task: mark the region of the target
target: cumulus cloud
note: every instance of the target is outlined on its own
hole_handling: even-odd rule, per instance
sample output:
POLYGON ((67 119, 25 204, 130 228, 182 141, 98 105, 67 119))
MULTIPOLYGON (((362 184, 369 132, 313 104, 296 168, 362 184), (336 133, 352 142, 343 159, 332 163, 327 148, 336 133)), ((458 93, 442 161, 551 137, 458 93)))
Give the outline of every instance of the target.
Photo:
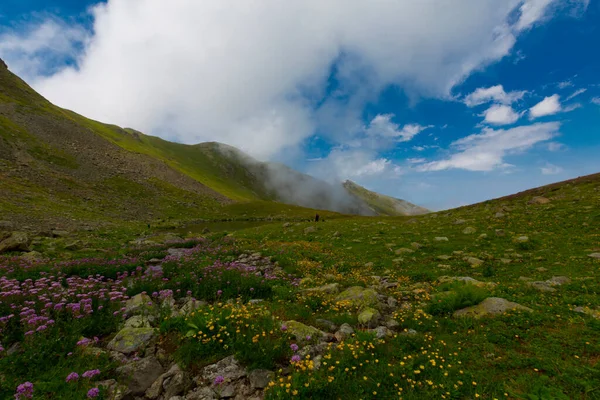
POLYGON ((378 157, 376 153, 372 151, 360 149, 346 149, 338 148, 331 151, 327 157, 317 162, 311 164, 309 168, 309 173, 322 178, 335 181, 339 181, 347 179, 354 179, 379 176, 392 177, 397 177, 403 173, 402 168, 389 159, 382 157, 378 157))
POLYGON ((410 141, 415 136, 422 131, 432 126, 422 126, 418 124, 407 124, 400 128, 400 125, 395 123, 391 120, 394 116, 393 114, 379 114, 371 120, 369 126, 365 128, 365 133, 369 136, 387 138, 393 138, 398 142, 410 141))
POLYGON ((560 173, 564 171, 565 170, 561 167, 548 163, 543 167, 541 167, 541 173, 544 175, 555 175, 560 173))
POLYGON ((421 1, 299 0, 282 1, 186 0, 109 0, 92 8, 93 35, 83 38, 79 28, 58 24, 56 34, 35 36, 36 28, 5 33, 2 40, 13 44, 0 50, 0 54, 14 71, 25 75, 30 83, 51 101, 93 118, 135 128, 148 133, 187 143, 209 140, 218 140, 241 148, 260 158, 267 158, 284 149, 298 145, 318 129, 338 139, 349 131, 360 129, 363 106, 389 84, 399 85, 414 98, 424 96, 448 98, 452 88, 471 73, 509 54, 520 33, 529 29, 549 14, 551 0, 524 0, 425 2, 421 1), (31 48, 54 49, 52 37, 59 38, 58 53, 76 58, 77 63, 45 76, 29 64, 48 60, 31 48), (333 71, 337 85, 335 92, 329 92, 327 82, 333 71), (30 45, 35 37, 43 39, 35 46, 30 45), (74 57, 72 49, 81 49, 74 57))
POLYGON ((503 105, 493 105, 485 111, 483 115, 485 116, 484 122, 496 125, 503 125, 515 123, 519 119, 520 115, 516 112, 515 112, 511 106, 503 105))
POLYGON ((487 88, 479 88, 464 98, 464 103, 469 107, 473 107, 490 102, 495 102, 508 105, 521 99, 528 92, 524 91, 513 91, 506 93, 502 85, 497 85, 487 88))
POLYGON ((560 101, 560 97, 558 94, 554 94, 554 95, 546 97, 541 101, 529 109, 529 115, 531 119, 532 119, 544 116, 556 114, 562 110, 562 107, 560 101))
POLYGON ((600 105, 600 97, 595 97, 591 99, 591 101, 593 104, 600 105))
POLYGON ((518 153, 528 149, 540 142, 547 141, 558 135, 560 126, 559 122, 551 122, 547 123, 540 123, 524 126, 520 126, 505 130, 501 129, 497 130, 489 128, 484 128, 481 133, 468 136, 451 143, 452 155, 448 158, 423 164, 416 168, 420 171, 436 171, 450 169, 461 169, 473 171, 486 171, 509 166, 504 160, 506 156, 518 153))

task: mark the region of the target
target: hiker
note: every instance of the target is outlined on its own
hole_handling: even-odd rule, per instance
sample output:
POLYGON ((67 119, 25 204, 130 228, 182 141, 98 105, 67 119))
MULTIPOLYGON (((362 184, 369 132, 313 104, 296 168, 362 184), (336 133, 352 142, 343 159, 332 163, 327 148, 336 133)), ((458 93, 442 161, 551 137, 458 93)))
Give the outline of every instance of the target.
POLYGON ((315 217, 315 222, 319 222, 319 216, 317 213, 315 217))

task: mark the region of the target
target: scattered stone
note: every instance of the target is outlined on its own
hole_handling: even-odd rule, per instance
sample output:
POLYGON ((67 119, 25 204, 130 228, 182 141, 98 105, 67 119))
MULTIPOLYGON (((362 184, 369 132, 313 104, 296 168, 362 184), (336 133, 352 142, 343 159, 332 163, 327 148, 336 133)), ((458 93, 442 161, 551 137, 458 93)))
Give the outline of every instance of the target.
POLYGON ((27 252, 31 251, 30 247, 31 239, 26 232, 13 232, 9 237, 0 242, 0 253, 11 252, 15 251, 22 252, 27 252))
POLYGON ((415 336, 419 333, 416 330, 412 329, 405 329, 404 331, 400 333, 400 336, 415 336))
POLYGON ((484 262, 485 261, 475 257, 465 257, 464 260, 465 261, 471 265, 473 267, 477 267, 481 266, 484 262))
POLYGON ((69 243, 64 246, 64 249, 68 251, 72 251, 77 250, 81 248, 81 241, 77 240, 74 241, 69 243))
POLYGON ((507 258, 500 258, 500 262, 504 264, 508 264, 512 262, 512 260, 507 258))
POLYGON ((337 329, 337 325, 331 321, 324 319, 316 319, 316 323, 318 327, 325 329, 331 332, 335 332, 337 329))
MULTIPOLYGON (((185 395, 185 400, 216 400, 220 398, 217 394, 212 388, 208 387, 200 387, 185 395)), ((168 399, 171 400, 173 399, 168 399)))
POLYGON ((115 351, 125 354, 129 354, 134 352, 143 350, 148 344, 148 343, 155 335, 154 329, 150 328, 122 328, 108 345, 107 349, 115 351))
POLYGON ((332 236, 336 238, 339 237, 341 237, 341 235, 339 231, 336 231, 332 236))
POLYGON ((302 341, 306 340, 306 337, 309 336, 313 338, 322 338, 326 336, 326 333, 322 331, 315 327, 306 325, 294 320, 284 322, 284 326, 286 326, 289 333, 295 336, 297 341, 302 341))
POLYGON ((349 325, 349 324, 345 323, 341 325, 339 329, 334 335, 337 341, 340 342, 346 339, 351 336, 354 332, 353 328, 349 325))
POLYGON ((252 371, 248 375, 249 381, 252 388, 257 389, 262 389, 266 388, 270 381, 272 381, 275 374, 271 371, 263 369, 257 369, 252 371))
POLYGON ((414 250, 406 248, 400 248, 396 250, 395 249, 395 254, 398 255, 404 254, 407 253, 414 253, 414 250))
POLYGON ((479 235, 478 238, 481 239, 485 239, 489 236, 485 233, 483 233, 479 235))
POLYGON ((476 232, 476 228, 472 227, 465 227, 467 228, 463 229, 462 233, 465 234, 472 234, 476 232))
POLYGON ((355 286, 349 288, 345 290, 336 297, 336 302, 349 302, 351 306, 356 306, 360 308, 374 306, 378 304, 378 300, 377 293, 374 289, 368 288, 364 288, 359 286, 355 286))
POLYGON ((540 267, 535 269, 539 272, 544 272, 548 271, 547 269, 543 267, 540 267))
POLYGON ((502 229, 496 229, 495 232, 496 236, 502 237, 505 236, 505 231, 502 229))
POLYGON ((124 328, 149 328, 151 327, 151 323, 154 319, 154 317, 150 316, 145 317, 140 315, 135 315, 126 320, 124 324, 124 328))
POLYGON ((380 311, 370 307, 366 307, 358 316, 358 322, 362 324, 370 327, 375 326, 381 317, 380 311))
POLYGON ((456 225, 463 224, 467 221, 463 219, 458 219, 454 221, 455 226, 456 225))
POLYGON ((229 356, 217 362, 217 363, 206 366, 202 371, 202 378, 212 384, 217 376, 222 376, 226 382, 231 382, 247 376, 247 372, 239 363, 234 356, 229 356))
POLYGON ((150 297, 146 294, 140 293, 127 300, 125 307, 125 314, 131 315, 139 313, 148 308, 152 301, 150 297))
POLYGON ((303 292, 316 293, 337 294, 338 294, 340 289, 338 288, 340 287, 339 283, 332 283, 330 284, 324 285, 319 287, 315 287, 302 290, 303 292))
POLYGON ((576 307, 573 311, 584 314, 589 315, 597 319, 600 319, 600 310, 594 310, 588 307, 584 307, 578 306, 580 307, 576 307))
POLYGON ((502 314, 510 310, 516 310, 532 312, 533 310, 529 308, 507 300, 502 298, 493 297, 489 297, 479 304, 459 310, 454 313, 454 317, 471 317, 478 318, 489 315, 495 315, 502 314))
POLYGON ((61 230, 52 230, 51 233, 53 237, 66 237, 70 235, 71 234, 67 231, 61 230))
POLYGON ((381 339, 387 337, 393 336, 393 332, 388 329, 388 328, 384 326, 380 326, 376 328, 371 330, 371 332, 375 333, 376 337, 376 338, 381 339))
POLYGON ((21 255, 20 258, 27 261, 37 261, 42 259, 43 258, 42 254, 36 251, 31 251, 21 255))
POLYGON ((440 283, 454 282, 458 281, 467 284, 479 287, 487 287, 492 288, 496 286, 496 283, 490 282, 482 282, 470 277, 454 276, 441 276, 436 280, 440 283))
POLYGON ((521 276, 517 279, 520 281, 532 281, 532 278, 521 276))
POLYGON ((386 321, 386 327, 392 330, 397 330, 400 326, 400 324, 394 319, 388 319, 390 320, 386 321))
POLYGON ((289 222, 284 223, 282 226, 284 227, 282 228, 287 228, 291 226, 291 223, 289 222))
POLYGON ((547 282, 541 281, 535 281, 533 282, 528 282, 527 284, 537 290, 543 292, 553 292, 557 291, 547 282))
POLYGON ((553 286, 560 286, 564 284, 567 284, 571 282, 571 279, 565 276, 553 276, 552 278, 546 281, 548 283, 553 286))
POLYGON ((190 298, 182 305, 179 311, 180 315, 188 315, 207 304, 206 302, 202 300, 198 300, 191 298, 190 298))
POLYGON ((364 267, 367 268, 371 268, 375 265, 374 264, 373 262, 368 262, 364 264, 364 267))
POLYGON ((546 204, 550 203, 550 200, 548 198, 541 196, 534 196, 529 202, 529 204, 546 204))
POLYGON ((587 256, 595 259, 600 259, 600 253, 592 253, 587 256))
POLYGON ((412 247, 416 249, 419 249, 423 247, 423 245, 417 242, 412 242, 411 244, 411 248, 412 247))
POLYGON ((136 361, 134 361, 127 364, 116 369, 117 374, 122 382, 127 385, 128 390, 134 395, 143 395, 147 389, 149 389, 156 379, 163 373, 163 369, 160 363, 152 356, 136 361))
POLYGON ((523 236, 519 236, 514 240, 519 243, 524 243, 529 241, 529 237, 525 235, 521 235, 523 236))
POLYGON ((310 226, 304 229, 304 234, 306 234, 315 233, 317 229, 316 228, 315 226, 310 226))
POLYGON ((497 212, 494 216, 496 218, 501 218, 505 217, 505 214, 501 212, 497 212))
POLYGON ((447 237, 435 237, 434 240, 439 242, 442 241, 447 241, 445 242, 449 241, 447 237))
POLYGON ((398 303, 397 299, 391 296, 389 296, 386 301, 388 306, 393 309, 397 308, 398 304, 398 303))
POLYGON ((445 261, 450 259, 453 257, 449 255, 440 255, 436 257, 438 258, 437 259, 445 261))

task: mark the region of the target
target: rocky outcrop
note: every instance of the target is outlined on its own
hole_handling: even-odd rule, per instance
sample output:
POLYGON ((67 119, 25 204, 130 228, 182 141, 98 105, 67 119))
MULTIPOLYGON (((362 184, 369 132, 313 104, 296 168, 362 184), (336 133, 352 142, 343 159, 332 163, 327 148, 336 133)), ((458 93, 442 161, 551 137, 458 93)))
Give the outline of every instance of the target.
POLYGON ((31 251, 30 247, 31 239, 27 233, 23 232, 13 232, 12 234, 0 242, 0 253, 13 252, 27 252, 31 251))
POLYGON ((155 332, 153 328, 144 327, 140 328, 131 328, 127 327, 118 332, 111 342, 108 344, 107 349, 115 351, 125 354, 129 354, 143 350, 147 346, 149 341, 155 336, 155 332))
POLYGON ((152 356, 136 361, 131 362, 121 367, 117 368, 116 372, 119 377, 119 381, 126 385, 129 392, 134 395, 141 395, 146 392, 163 372, 163 368, 156 358, 152 356))
POLYGON ((471 317, 478 318, 490 315, 492 316, 502 314, 508 311, 514 310, 532 312, 532 309, 507 300, 502 298, 490 297, 481 302, 480 304, 459 310, 454 313, 454 317, 471 317))

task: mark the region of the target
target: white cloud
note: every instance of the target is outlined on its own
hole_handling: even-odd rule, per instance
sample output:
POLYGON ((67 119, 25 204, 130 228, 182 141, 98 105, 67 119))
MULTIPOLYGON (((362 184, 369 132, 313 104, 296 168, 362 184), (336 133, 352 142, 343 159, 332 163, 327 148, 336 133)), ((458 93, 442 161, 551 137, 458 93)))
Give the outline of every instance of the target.
POLYGON ((587 90, 586 88, 582 88, 577 90, 566 98, 565 101, 567 101, 577 96, 586 92, 587 90))
POLYGON ((574 86, 574 85, 571 80, 566 80, 568 81, 563 81, 558 83, 557 85, 560 89, 564 89, 565 88, 574 86))
POLYGON ((412 149, 416 151, 423 151, 427 148, 424 146, 413 146, 412 149))
POLYGON ((547 123, 538 123, 531 125, 515 127, 507 130, 484 128, 481 133, 468 136, 451 143, 453 153, 449 158, 424 164, 416 168, 421 171, 436 171, 450 169, 463 169, 473 171, 486 171, 509 166, 504 160, 505 156, 518 153, 526 150, 538 143, 549 140, 558 135, 560 126, 559 122, 551 122, 547 123))
POLYGON ((410 158, 406 160, 407 163, 412 164, 420 164, 426 162, 426 159, 424 158, 410 158))
POLYGON ((471 73, 509 54, 520 33, 528 29, 547 15, 549 1, 525 0, 423 2, 419 0, 378 1, 344 0, 265 0, 253 2, 226 0, 136 0, 109 0, 93 8, 93 35, 89 41, 82 39, 79 28, 60 25, 60 33, 41 37, 43 42, 33 48, 45 47, 64 55, 81 46, 77 67, 67 67, 49 77, 40 76, 38 67, 30 68, 31 63, 43 63, 48 58, 31 47, 36 30, 4 34, 2 39, 13 44, 10 51, 0 50, 11 69, 25 76, 42 94, 57 104, 96 119, 136 128, 147 133, 188 143, 209 140, 218 140, 241 148, 264 159, 288 147, 296 146, 318 129, 338 140, 359 127, 364 105, 389 84, 399 85, 412 97, 427 96, 448 98, 452 88, 471 73), (327 80, 334 64, 339 90, 327 97, 327 80), (67 38, 56 51, 51 37, 67 38), (515 8, 521 8, 515 19, 515 8))
POLYGON ((591 99, 591 101, 593 104, 600 105, 600 97, 595 97, 591 99))
POLYGON ((547 145, 548 150, 552 152, 554 152, 562 150, 566 148, 566 147, 563 143, 555 142, 549 142, 547 145))
POLYGON ((377 156, 376 152, 362 149, 350 149, 336 148, 330 152, 328 156, 320 161, 311 164, 309 172, 316 176, 331 179, 338 181, 349 179, 383 176, 387 178, 400 176, 404 171, 389 159, 377 156))
POLYGON ((399 142, 409 141, 420 132, 432 126, 422 126, 418 124, 405 124, 401 130, 399 125, 390 120, 395 116, 392 114, 379 114, 372 119, 368 127, 365 128, 365 133, 369 136, 387 138, 394 138, 399 142))
POLYGON ((487 123, 497 125, 503 125, 515 123, 519 119, 520 115, 514 111, 512 107, 507 105, 493 105, 484 112, 485 119, 483 120, 487 123))
POLYGON ((548 163, 545 165, 547 166, 541 167, 541 173, 544 175, 555 175, 561 173, 564 169, 561 167, 548 163))
POLYGON ((560 102, 560 97, 558 94, 554 94, 554 95, 546 97, 541 101, 529 109, 529 114, 531 119, 549 115, 555 114, 561 111, 562 109, 560 102))
POLYGON ((520 100, 527 92, 525 91, 517 91, 505 92, 502 85, 497 85, 487 88, 478 88, 472 93, 465 97, 464 102, 468 107, 472 107, 493 101, 499 103, 509 105, 516 101, 520 100))

